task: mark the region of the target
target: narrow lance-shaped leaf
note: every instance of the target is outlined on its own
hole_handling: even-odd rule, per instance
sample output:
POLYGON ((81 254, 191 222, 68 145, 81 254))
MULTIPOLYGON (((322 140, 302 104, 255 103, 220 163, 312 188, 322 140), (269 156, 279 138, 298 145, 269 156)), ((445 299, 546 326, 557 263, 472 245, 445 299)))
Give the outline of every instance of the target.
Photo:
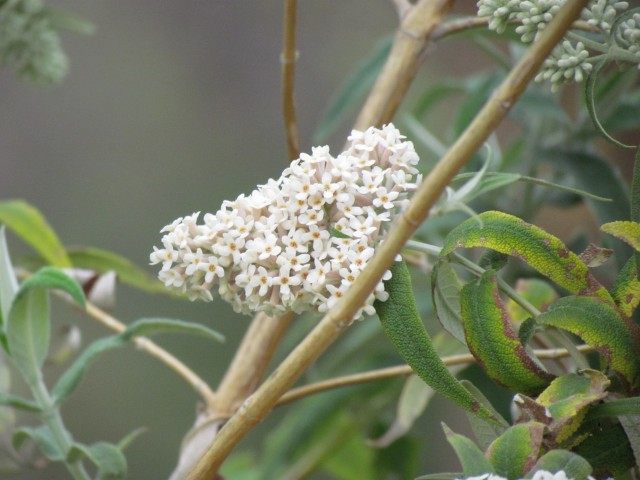
POLYGON ((501 299, 497 284, 495 272, 487 271, 480 280, 469 283, 462 288, 461 311, 467 345, 482 367, 494 381, 514 391, 531 394, 537 393, 544 389, 554 377, 539 366, 535 362, 528 354, 511 326, 511 321, 501 299))
POLYGON ((65 456, 51 432, 46 426, 34 427, 36 428, 27 427, 23 427, 14 432, 12 441, 14 449, 19 450, 27 440, 31 440, 35 443, 42 454, 48 459, 52 461, 63 461, 65 456))
POLYGON ((435 350, 419 315, 413 294, 409 272, 404 262, 395 262, 391 268, 392 278, 385 282, 385 289, 390 294, 386 302, 376 301, 374 305, 382 324, 383 330, 405 362, 413 369, 418 376, 434 389, 464 409, 475 413, 486 418, 493 418, 492 414, 477 401, 458 381, 449 371, 435 350))
POLYGON ((67 267, 71 267, 71 263, 62 244, 54 231, 42 215, 39 210, 22 200, 14 199, 10 200, 0 201, 0 223, 3 223, 26 243, 30 245, 46 259, 51 265, 63 268, 67 267))
POLYGON ((640 223, 632 221, 616 221, 607 223, 601 226, 601 230, 604 232, 614 236, 624 241, 633 247, 636 251, 640 251, 640 223))
POLYGON ((31 400, 26 399, 13 395, 8 394, 0 391, 0 405, 3 405, 26 411, 33 412, 38 412, 41 410, 39 406, 31 400))
POLYGON ((638 278, 638 272, 635 258, 631 257, 620 271, 612 288, 611 292, 616 304, 626 316, 630 317, 640 303, 640 282, 638 278))
POLYGON ((556 237, 539 228, 511 215, 496 211, 488 211, 479 215, 483 225, 474 219, 468 219, 450 232, 441 251, 441 256, 447 255, 459 248, 483 247, 492 249, 521 259, 541 273, 571 292, 582 295, 595 295, 613 303, 608 291, 595 279, 583 262, 556 237))
POLYGON ((497 422, 490 422, 468 413, 467 416, 472 430, 479 446, 484 450, 488 448, 492 442, 496 440, 510 425, 495 408, 479 389, 472 383, 464 379, 460 382, 467 390, 491 412, 497 420, 497 422))
POLYGON ((495 473, 500 476, 510 479, 522 478, 525 473, 529 471, 536 461, 540 452, 545 427, 542 423, 534 422, 529 422, 524 424, 519 424, 511 427, 497 439, 492 443, 487 452, 487 456, 494 468, 495 473))
POLYGON ((443 428, 446 435, 447 440, 453 448, 463 468, 463 472, 465 476, 469 476, 480 475, 494 472, 493 467, 484 454, 470 439, 460 434, 454 433, 446 424, 442 423, 443 428))
POLYGON ((16 297, 17 300, 27 291, 37 288, 62 290, 70 295, 78 305, 84 308, 86 302, 83 290, 79 284, 59 269, 54 267, 43 267, 22 283, 16 297))
POLYGON ((5 230, 5 226, 0 226, 0 327, 2 327, 8 316, 14 297, 18 290, 18 284, 17 279, 9 254, 6 239, 5 230))
POLYGON ((6 333, 10 359, 30 384, 37 382, 41 377, 40 371, 48 352, 50 336, 49 304, 46 289, 37 288, 24 291, 20 296, 15 298, 9 314, 6 329, 6 333))
MULTIPOLYGON (((630 209, 631 221, 636 222, 640 222, 640 147, 637 147, 634 163, 633 176, 631 186, 631 196, 630 209)), ((636 266, 636 270, 640 270, 640 252, 637 248, 634 255, 636 266)))
POLYGON ((629 320, 622 318, 614 308, 607 303, 597 298, 589 297, 572 296, 562 298, 553 304, 548 311, 538 316, 537 320, 540 324, 552 326, 566 330, 580 337, 588 344, 594 347, 607 361, 612 369, 621 379, 628 389, 635 390, 640 386, 640 328, 629 320))
POLYGON ((202 325, 178 320, 166 319, 142 319, 133 323, 124 331, 120 334, 100 339, 89 345, 60 378, 52 391, 56 404, 60 404, 74 392, 80 383, 88 367, 101 354, 107 351, 125 345, 132 337, 165 333, 188 333, 207 337, 219 341, 225 340, 222 335, 202 325))
POLYGON ((460 294, 462 285, 451 263, 446 261, 439 261, 433 266, 431 283, 432 289, 432 297, 435 311, 438 319, 447 332, 454 336, 457 340, 465 344, 464 331, 462 325, 460 310, 460 294))

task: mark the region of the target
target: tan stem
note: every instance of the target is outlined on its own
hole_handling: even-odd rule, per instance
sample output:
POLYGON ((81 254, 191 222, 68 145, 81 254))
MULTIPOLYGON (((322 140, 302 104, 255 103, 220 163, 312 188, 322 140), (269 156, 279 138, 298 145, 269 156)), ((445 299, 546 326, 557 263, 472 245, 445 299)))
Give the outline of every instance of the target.
POLYGON ((414 78, 421 63, 420 59, 430 38, 432 33, 449 11, 453 4, 453 0, 423 1, 417 3, 404 14, 400 27, 397 32, 387 61, 376 81, 356 121, 354 128, 363 131, 371 126, 380 126, 392 119, 414 78))
MULTIPOLYGON (((333 389, 402 376, 406 376, 414 373, 412 369, 407 365, 399 365, 365 372, 337 377, 296 388, 290 390, 279 399, 277 406, 281 406, 314 394, 333 389)), ((534 350, 534 355, 540 359, 558 359, 570 356, 570 352, 565 349, 560 348, 552 349, 534 350)), ((475 363, 476 359, 470 354, 461 354, 441 358, 443 363, 448 366, 462 365, 466 364, 475 363)), ((579 351, 585 353, 594 351, 593 347, 586 345, 580 345, 575 348, 579 351)))
MULTIPOLYGON (((422 183, 405 212, 393 227, 373 258, 344 296, 300 343, 252 396, 247 399, 242 406, 223 428, 187 478, 194 480, 213 478, 226 457, 253 427, 267 416, 279 399, 295 382, 300 376, 348 327, 354 315, 372 291, 405 243, 426 218, 431 208, 456 173, 482 145, 505 116, 541 66, 543 62, 585 5, 588 0, 568 0, 538 39, 529 49, 456 142, 422 183)), ((429 1, 416 4, 416 10, 426 2, 435 9, 430 14, 421 19, 425 22, 440 21, 436 6, 448 10, 448 2, 429 1)), ((406 17, 416 21, 413 9, 406 17)), ((391 105, 395 100, 395 92, 390 98, 391 105)), ((435 23, 428 31, 434 30, 435 23)), ((382 112, 389 111, 383 107, 382 112)))
POLYGON ((231 416, 245 399, 254 392, 259 384, 280 341, 294 316, 291 312, 281 317, 271 317, 263 313, 258 313, 247 330, 220 384, 215 398, 209 405, 209 411, 217 417, 227 418, 231 416))
POLYGON ((294 84, 295 86, 295 66, 297 59, 298 53, 296 49, 296 30, 297 8, 297 0, 285 0, 284 7, 284 18, 283 51, 281 56, 282 68, 282 104, 284 119, 285 132, 288 149, 289 161, 296 158, 300 155, 299 142, 299 135, 296 114, 294 84))

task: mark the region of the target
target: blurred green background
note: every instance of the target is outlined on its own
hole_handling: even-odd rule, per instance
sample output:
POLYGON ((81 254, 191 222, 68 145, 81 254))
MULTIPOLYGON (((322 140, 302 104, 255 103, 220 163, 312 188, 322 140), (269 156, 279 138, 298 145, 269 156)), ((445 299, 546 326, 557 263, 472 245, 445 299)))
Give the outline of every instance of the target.
MULTIPOLYGON (((10 71, 0 71, 0 198, 23 198, 41 210, 67 245, 90 245, 114 251, 141 265, 146 265, 152 246, 160 241, 159 229, 175 218, 196 211, 215 211, 223 199, 232 198, 279 174, 287 161, 280 105, 280 56, 282 40, 282 2, 171 2, 114 0, 107 2, 58 2, 54 4, 88 19, 98 27, 91 37, 63 33, 63 45, 71 60, 71 72, 59 87, 41 89, 18 82, 10 71)), ((127 348, 104 356, 92 368, 83 385, 62 411, 74 436, 88 443, 101 440, 116 441, 135 428, 145 425, 149 430, 128 449, 131 479, 166 479, 176 462, 181 439, 194 420, 197 397, 176 375, 143 353, 127 348)), ((394 6, 387 0, 316 1, 300 2, 298 32, 299 51, 296 91, 302 150, 310 150, 312 135, 330 99, 348 73, 383 35, 393 32, 398 22, 394 6)), ((226 344, 220 346, 194 337, 162 337, 157 341, 181 358, 215 386, 250 319, 236 315, 221 300, 208 304, 181 302, 120 287, 115 316, 127 323, 141 317, 162 316, 203 322, 228 336, 226 344)), ((463 41, 450 40, 430 52, 428 69, 418 77, 418 84, 476 69, 486 60, 478 50, 463 48, 463 41)), ((453 428, 465 428, 461 411, 434 414, 449 406, 438 398, 435 407, 417 427, 433 430, 433 442, 424 453, 425 472, 458 468, 442 438, 439 420, 443 419, 453 428)), ((109 332, 71 309, 57 306, 55 324, 76 323, 81 325, 85 343, 109 332)), ((283 407, 246 440, 259 444, 273 425, 288 414, 283 407)), ((56 467, 22 475, 20 479, 63 479, 68 474, 56 467)), ((333 152, 340 149, 350 128, 347 124, 330 139, 333 152)), ((13 236, 9 241, 15 256, 28 252, 13 236)))

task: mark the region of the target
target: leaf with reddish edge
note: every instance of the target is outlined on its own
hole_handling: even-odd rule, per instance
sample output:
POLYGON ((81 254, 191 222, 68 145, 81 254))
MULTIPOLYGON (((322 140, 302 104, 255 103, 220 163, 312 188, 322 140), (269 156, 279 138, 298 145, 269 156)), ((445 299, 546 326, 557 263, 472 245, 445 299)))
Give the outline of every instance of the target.
POLYGON ((555 377, 541 368, 529 355, 512 328, 512 323, 500 296, 495 272, 487 271, 480 279, 464 286, 462 290, 461 303, 462 318, 467 345, 482 367, 493 380, 511 390, 529 394, 536 394, 545 388, 549 383, 555 377))
POLYGON ((514 425, 507 430, 497 439, 492 443, 486 453, 487 457, 493 466, 496 474, 509 479, 521 478, 525 473, 529 471, 536 462, 540 453, 545 427, 543 424, 536 422, 530 422, 522 424, 514 425))
POLYGON ((492 249, 521 259, 542 274, 572 293, 587 296, 596 296, 613 303, 610 293, 598 282, 578 256, 569 250, 561 240, 545 231, 514 216, 499 211, 488 211, 478 215, 482 224, 475 218, 470 218, 452 230, 446 238, 440 255, 445 256, 460 248, 482 247, 492 249))
POLYGON ((568 331, 580 337, 588 344, 594 347, 607 361, 612 369, 620 378, 626 389, 632 392, 640 390, 640 327, 619 313, 617 309, 601 299, 590 297, 571 296, 562 298, 553 304, 548 311, 537 317, 538 323, 563 329, 568 331))

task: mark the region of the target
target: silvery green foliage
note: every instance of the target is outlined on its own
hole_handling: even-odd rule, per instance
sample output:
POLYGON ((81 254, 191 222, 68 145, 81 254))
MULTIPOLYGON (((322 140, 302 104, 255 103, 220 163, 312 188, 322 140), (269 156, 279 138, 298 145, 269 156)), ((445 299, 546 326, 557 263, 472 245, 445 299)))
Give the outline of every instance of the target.
MULTIPOLYGON (((213 288, 240 313, 251 314, 259 310, 275 316, 288 311, 328 310, 338 301, 363 270, 380 242, 383 227, 407 201, 407 194, 415 189, 421 178, 415 166, 419 160, 412 143, 407 141, 392 124, 379 129, 371 128, 363 132, 354 130, 349 138, 350 147, 335 158, 329 152, 329 147, 315 147, 310 155, 303 153, 288 166, 278 180, 270 180, 247 196, 241 194, 235 201, 225 201, 217 212, 204 214, 203 224, 198 224, 198 214, 180 218, 163 228, 162 248, 155 247, 150 256, 151 264, 163 264, 158 276, 167 287, 185 294, 192 299, 212 300, 213 288)), ((381 280, 355 317, 374 313, 373 300, 386 300, 388 296, 381 280)))
POLYGON ((50 13, 40 0, 0 0, 0 66, 13 68, 19 77, 26 79, 38 84, 50 84, 58 82, 63 78, 68 69, 68 60, 61 48, 58 33, 52 23, 50 13))
MULTIPOLYGON (((629 7, 629 3, 625 1, 603 0, 592 0, 582 12, 581 19, 591 31, 584 37, 575 31, 556 47, 551 55, 545 62, 541 71, 536 78, 537 81, 548 80, 554 91, 564 84, 580 82, 593 70, 594 57, 609 54, 611 60, 631 62, 634 54, 640 63, 640 15, 637 14, 622 23, 614 34, 618 50, 610 50, 612 46, 610 39, 611 29, 617 17, 629 7)), ((526 1, 504 0, 478 0, 478 16, 489 17, 489 29, 502 33, 511 22, 523 42, 528 43, 535 40, 565 2, 565 0, 534 0, 526 1)))

